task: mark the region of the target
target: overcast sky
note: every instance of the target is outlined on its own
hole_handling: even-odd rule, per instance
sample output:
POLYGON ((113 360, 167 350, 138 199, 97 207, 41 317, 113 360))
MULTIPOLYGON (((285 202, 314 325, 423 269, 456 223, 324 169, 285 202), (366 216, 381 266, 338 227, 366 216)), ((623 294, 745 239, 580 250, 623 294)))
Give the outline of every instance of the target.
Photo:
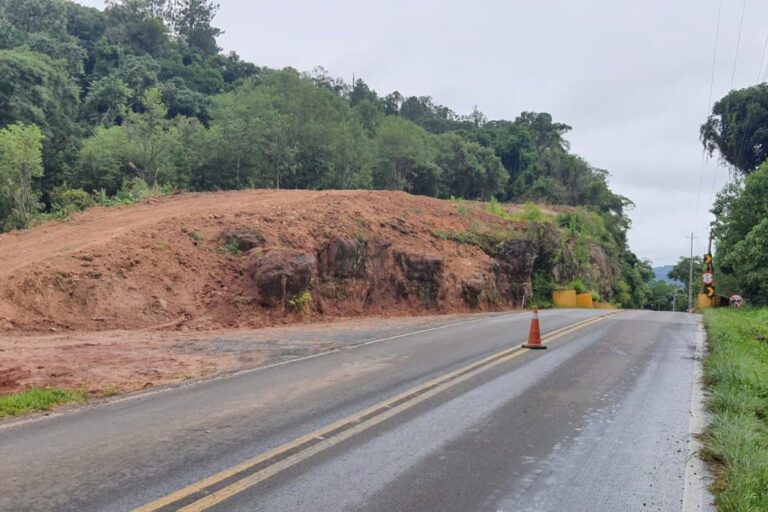
MULTIPOLYGON (((754 85, 768 63, 760 64, 768 31, 768 3, 758 0, 454 0, 417 1, 219 0, 221 6, 214 24, 225 31, 218 41, 225 51, 234 50, 245 60, 274 68, 289 66, 304 71, 323 65, 333 76, 362 78, 381 95, 397 90, 405 95, 426 95, 464 115, 476 105, 491 119, 513 119, 522 111, 543 111, 574 128, 568 135, 572 150, 596 167, 609 169, 611 189, 632 199, 630 246, 641 257, 650 259, 657 265, 673 263, 689 251, 688 233, 695 230, 697 253, 705 250, 713 183, 719 191, 729 175, 714 157, 706 162, 699 196, 702 151, 697 132, 708 113, 719 4, 721 8, 712 100, 716 101, 731 89, 754 85), (737 55, 737 43, 744 4, 744 21, 737 55)), ((101 0, 80 0, 84 4, 103 7, 101 0)))

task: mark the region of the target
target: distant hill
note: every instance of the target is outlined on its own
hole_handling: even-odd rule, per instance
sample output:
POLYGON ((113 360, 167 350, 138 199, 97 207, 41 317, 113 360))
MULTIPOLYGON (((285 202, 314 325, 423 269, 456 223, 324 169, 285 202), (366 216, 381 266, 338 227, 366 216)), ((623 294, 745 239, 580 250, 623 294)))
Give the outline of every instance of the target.
POLYGON ((674 268, 674 265, 665 265, 667 266, 654 267, 653 269, 655 273, 655 280, 662 280, 666 281, 670 283, 674 283, 678 281, 671 279, 666 275, 674 268))

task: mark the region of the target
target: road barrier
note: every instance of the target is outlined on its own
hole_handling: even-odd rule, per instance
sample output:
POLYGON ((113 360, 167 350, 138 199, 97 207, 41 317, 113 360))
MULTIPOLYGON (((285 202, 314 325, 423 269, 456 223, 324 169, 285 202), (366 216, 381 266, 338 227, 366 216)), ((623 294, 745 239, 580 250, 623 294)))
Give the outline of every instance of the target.
POLYGON ((523 348, 534 349, 546 349, 547 347, 541 343, 541 334, 538 315, 538 308, 534 306, 533 313, 533 317, 531 323, 529 334, 529 338, 527 343, 522 345, 523 348))
POLYGON ((553 291, 553 305, 561 307, 578 307, 577 296, 575 290, 571 290, 553 291))
POLYGON ((560 290, 553 291, 552 300, 554 307, 567 307, 591 309, 616 309, 616 307, 608 303, 603 303, 592 299, 592 293, 585 293, 577 294, 576 291, 571 289, 572 290, 560 290))
POLYGON ((705 293, 701 293, 697 295, 696 308, 700 309, 714 307, 718 307, 720 304, 720 296, 708 297, 705 293))
POLYGON ((577 295, 577 301, 578 307, 582 308, 593 309, 593 302, 591 293, 582 293, 577 295))

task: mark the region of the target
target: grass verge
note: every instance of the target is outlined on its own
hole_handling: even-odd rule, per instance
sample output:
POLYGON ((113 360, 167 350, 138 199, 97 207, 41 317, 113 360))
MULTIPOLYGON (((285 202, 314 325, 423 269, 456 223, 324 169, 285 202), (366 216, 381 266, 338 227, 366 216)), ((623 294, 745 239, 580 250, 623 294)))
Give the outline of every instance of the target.
POLYGON ((710 464, 716 479, 712 488, 719 511, 768 511, 768 309, 736 309, 707 309, 704 314, 704 322, 708 335, 709 354, 704 364, 705 379, 712 394, 707 404, 712 416, 712 422, 702 439, 704 447, 702 455, 710 464))
POLYGON ((85 400, 85 390, 80 390, 68 391, 57 388, 47 389, 33 388, 22 392, 0 396, 0 418, 8 416, 18 416, 41 410, 49 410, 54 406, 60 404, 76 402, 81 402, 85 400))

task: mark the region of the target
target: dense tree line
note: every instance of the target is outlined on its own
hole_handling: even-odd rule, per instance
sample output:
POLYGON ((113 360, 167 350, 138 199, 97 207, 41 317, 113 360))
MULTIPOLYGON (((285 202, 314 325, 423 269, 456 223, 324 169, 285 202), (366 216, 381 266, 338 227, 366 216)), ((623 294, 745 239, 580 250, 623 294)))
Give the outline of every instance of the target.
MULTIPOLYGON (((626 247, 628 200, 608 189, 607 171, 594 168, 570 151, 565 137, 571 127, 554 121, 548 113, 524 112, 514 120, 489 120, 477 109, 464 117, 424 96, 380 95, 360 79, 350 85, 319 68, 308 73, 263 68, 241 60, 236 53, 223 54, 215 41, 221 31, 212 24, 218 5, 208 0, 110 0, 103 11, 64 0, 0 0, 0 122, 6 147, 38 135, 42 161, 28 175, 15 169, 11 155, 0 161, 0 229, 22 227, 35 212, 56 210, 65 197, 85 206, 88 194, 115 195, 131 180, 198 191, 255 187, 323 189, 336 188, 390 189, 437 197, 513 201, 531 201, 587 206, 602 216, 621 253, 625 286, 634 292, 644 284, 639 261, 626 247)), ((640 306, 645 298, 637 296, 632 302, 640 306)))
POLYGON ((750 303, 768 305, 768 83, 746 88, 732 91, 715 104, 711 114, 701 129, 702 142, 710 152, 718 151, 721 157, 732 169, 732 181, 718 195, 712 211, 717 217, 713 227, 716 243, 716 284, 722 293, 742 293, 750 303), (727 286, 723 287, 723 281, 727 282, 727 286))

